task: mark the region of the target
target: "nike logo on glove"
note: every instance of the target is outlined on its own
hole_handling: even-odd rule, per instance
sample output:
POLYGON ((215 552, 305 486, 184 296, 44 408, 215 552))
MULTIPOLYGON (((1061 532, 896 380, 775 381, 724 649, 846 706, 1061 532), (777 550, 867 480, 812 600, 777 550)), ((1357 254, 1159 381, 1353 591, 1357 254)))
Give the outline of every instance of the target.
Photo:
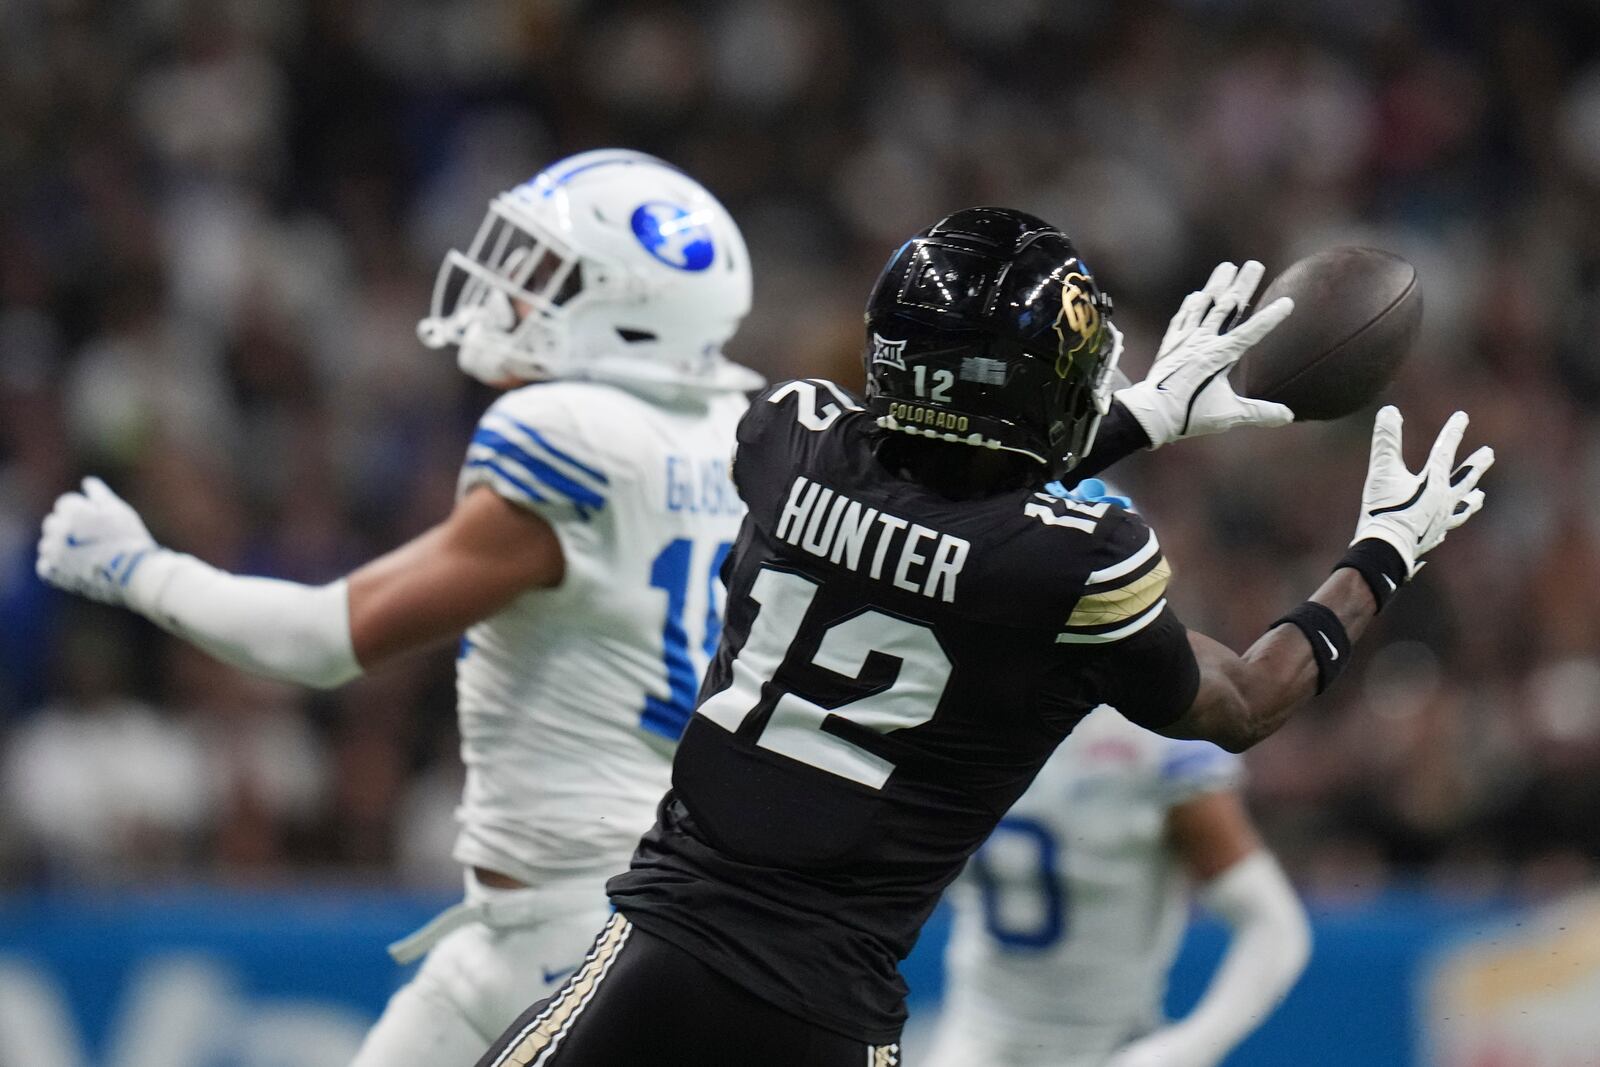
POLYGON ((573 965, 562 969, 552 971, 546 968, 541 967, 541 971, 545 985, 552 984, 562 978, 573 973, 577 970, 577 966, 573 965))
POLYGON ((1319 630, 1318 635, 1324 641, 1328 648, 1330 655, 1330 660, 1337 661, 1340 655, 1337 648, 1328 636, 1319 630))
POLYGON ((1412 495, 1406 500, 1400 503, 1385 507, 1376 508, 1368 511, 1369 517, 1376 517, 1380 515, 1404 511, 1416 503, 1422 496, 1428 486, 1429 476, 1425 476, 1412 495))
POLYGON ((70 533, 65 536, 64 541, 67 547, 72 548, 85 547, 97 543, 99 538, 80 538, 70 533))

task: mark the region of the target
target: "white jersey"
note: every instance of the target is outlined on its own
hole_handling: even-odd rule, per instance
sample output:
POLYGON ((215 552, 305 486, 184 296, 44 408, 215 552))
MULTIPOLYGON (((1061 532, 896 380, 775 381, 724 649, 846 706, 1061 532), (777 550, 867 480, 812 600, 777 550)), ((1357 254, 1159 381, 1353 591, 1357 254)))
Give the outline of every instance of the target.
POLYGON ((937 1064, 980 1061, 993 1067, 1098 1067, 1114 1049, 1159 1025, 1167 978, 1188 914, 1186 877, 1165 839, 1168 810, 1201 794, 1238 787, 1241 761, 1207 742, 1170 740, 1135 726, 1104 706, 1087 716, 1052 756, 1028 790, 1009 812, 948 894, 957 914, 947 955, 947 991, 939 1030, 937 1064))
POLYGON ((573 879, 599 879, 624 870, 668 783, 672 748, 694 708, 700 679, 720 637, 722 600, 719 569, 738 531, 744 509, 727 477, 736 423, 748 405, 742 393, 720 393, 672 404, 650 402, 620 388, 596 383, 560 381, 528 386, 507 394, 488 410, 474 434, 460 480, 460 493, 482 484, 550 522, 563 544, 565 576, 557 588, 532 591, 466 632, 457 668, 462 757, 468 771, 454 856, 463 864, 497 870, 535 887, 573 879))

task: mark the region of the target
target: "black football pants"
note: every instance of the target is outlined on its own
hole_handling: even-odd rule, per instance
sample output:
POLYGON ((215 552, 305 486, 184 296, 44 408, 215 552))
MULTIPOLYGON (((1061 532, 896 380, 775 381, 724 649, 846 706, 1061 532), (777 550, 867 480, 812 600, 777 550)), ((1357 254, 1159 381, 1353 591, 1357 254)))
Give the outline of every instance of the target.
POLYGON ((478 1067, 838 1067, 898 1067, 898 1045, 873 1046, 832 1033, 783 1012, 752 995, 672 945, 636 927, 618 913, 605 927, 586 961, 557 993, 528 1009, 479 1061, 478 1067))

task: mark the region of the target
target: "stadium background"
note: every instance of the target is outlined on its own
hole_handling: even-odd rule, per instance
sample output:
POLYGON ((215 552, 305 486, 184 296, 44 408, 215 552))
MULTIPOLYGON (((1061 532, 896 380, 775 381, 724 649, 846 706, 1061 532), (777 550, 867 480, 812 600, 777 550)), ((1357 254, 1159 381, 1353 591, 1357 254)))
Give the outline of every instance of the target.
MULTIPOLYGON (((458 785, 449 651, 420 657, 325 696, 246 679, 131 618, 47 591, 31 575, 37 524, 56 494, 97 471, 139 506, 159 539, 225 567, 310 581, 330 579, 444 515, 469 428, 489 395, 413 339, 443 249, 471 237, 487 198, 568 152, 618 143, 678 162, 720 195, 746 230, 756 273, 756 308, 731 350, 771 376, 824 375, 859 383, 860 305, 881 261, 908 234, 949 209, 987 201, 1033 210, 1073 233, 1113 295, 1138 373, 1177 302, 1221 258, 1262 258, 1271 270, 1329 243, 1370 243, 1411 257, 1426 283, 1425 335, 1393 392, 1420 443, 1457 406, 1499 453, 1486 507, 1385 616, 1339 687, 1249 757, 1253 811, 1318 915, 1319 957, 1282 1015, 1231 1063, 1399 1063, 1576 1065, 1600 1043, 1575 1003, 1594 1003, 1599 919, 1582 896, 1600 860, 1600 65, 1593 3, 1186 0, 748 0, 326 0, 307 2, 15 0, 0 4, 0 881, 0 1066, 33 1034, 29 1066, 317 1064, 287 1036, 301 1033, 327 1061, 396 980, 378 947, 449 895, 451 808, 458 785), (184 1057, 159 1041, 203 1002, 272 1036, 184 1057), (220 997, 149 1017, 149 973, 220 997)), ((1358 419, 1191 444, 1115 472, 1157 526, 1179 570, 1173 596, 1185 620, 1240 647, 1316 581, 1347 538, 1359 498, 1368 426, 1358 419)), ((1218 932, 1202 926, 1177 984, 1191 989, 1218 932)), ((919 1012, 937 1003, 933 952, 918 960, 919 1012)))

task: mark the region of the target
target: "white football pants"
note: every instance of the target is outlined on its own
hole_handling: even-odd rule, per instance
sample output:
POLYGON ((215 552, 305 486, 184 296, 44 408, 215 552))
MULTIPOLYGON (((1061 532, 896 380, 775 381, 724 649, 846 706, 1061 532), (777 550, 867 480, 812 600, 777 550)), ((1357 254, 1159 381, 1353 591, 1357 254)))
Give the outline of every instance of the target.
POLYGON ((416 975, 393 995, 355 1057, 353 1067, 470 1067, 526 1008, 557 990, 584 958, 611 913, 601 880, 587 880, 581 892, 534 889, 498 889, 479 885, 468 872, 467 908, 486 907, 486 912, 448 930, 427 953, 416 975))

